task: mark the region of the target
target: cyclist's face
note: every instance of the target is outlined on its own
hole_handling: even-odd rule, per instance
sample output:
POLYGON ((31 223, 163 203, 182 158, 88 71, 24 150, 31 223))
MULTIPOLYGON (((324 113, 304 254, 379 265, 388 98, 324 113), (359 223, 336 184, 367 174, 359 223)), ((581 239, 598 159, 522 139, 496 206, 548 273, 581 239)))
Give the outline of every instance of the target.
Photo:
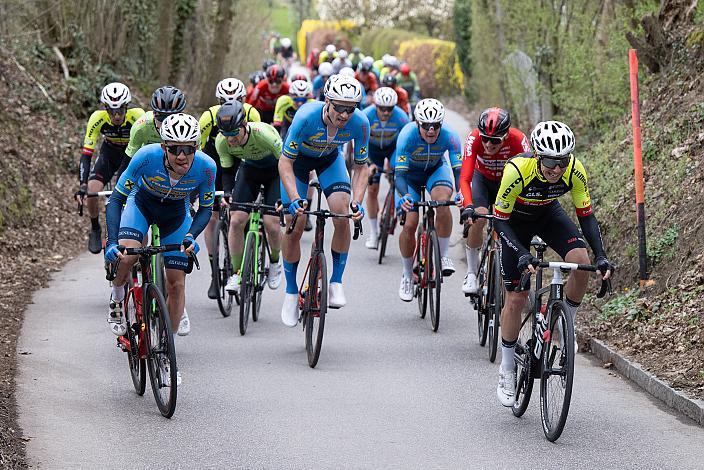
POLYGON ((268 81, 269 85, 269 90, 273 93, 277 93, 281 90, 283 81, 283 80, 278 78, 274 80, 269 79, 271 80, 268 81))
POLYGON ((419 130, 422 138, 426 143, 430 144, 434 144, 437 140, 440 134, 441 125, 436 126, 432 126, 427 129, 420 125, 419 126, 419 130))
POLYGON ((335 111, 335 107, 356 107, 356 103, 352 102, 340 101, 334 101, 326 100, 328 104, 328 111, 329 117, 331 121, 337 128, 341 128, 345 126, 354 113, 354 111, 350 112, 346 111, 342 112, 335 111))
POLYGON ((499 138, 495 138, 480 136, 484 149, 485 155, 492 156, 498 153, 503 145, 506 136, 499 138))
POLYGON ((107 110, 110 120, 113 124, 118 126, 123 124, 125 120, 126 114, 126 107, 119 107, 121 108, 113 109, 107 108, 107 110))
POLYGON ((560 166, 556 166, 552 169, 547 167, 540 162, 540 168, 541 172, 545 178, 549 183, 555 183, 561 179, 565 172, 566 172, 567 168, 560 168, 560 166))
POLYGON ((198 148, 196 142, 187 143, 166 141, 162 145, 165 151, 170 166, 177 175, 182 176, 186 174, 190 168, 195 157, 195 150, 198 148), (191 149, 188 152, 184 151, 184 147, 188 147, 191 149))
POLYGON ((247 130, 246 125, 239 128, 239 133, 235 136, 225 136, 229 146, 241 146, 245 144, 247 139, 247 130))

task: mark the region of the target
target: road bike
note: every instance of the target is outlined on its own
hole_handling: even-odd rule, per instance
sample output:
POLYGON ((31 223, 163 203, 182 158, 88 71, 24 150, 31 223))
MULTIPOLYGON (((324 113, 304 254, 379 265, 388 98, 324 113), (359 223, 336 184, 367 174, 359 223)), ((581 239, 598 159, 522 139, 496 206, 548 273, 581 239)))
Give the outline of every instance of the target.
MULTIPOLYGON (((125 319, 127 323, 127 333, 117 338, 117 346, 128 354, 128 363, 133 384, 138 395, 144 395, 146 380, 146 370, 148 370, 152 390, 159 410, 164 417, 171 418, 175 412, 177 397, 177 364, 171 323, 167 304, 163 293, 156 283, 156 274, 152 269, 154 257, 159 254, 170 251, 179 251, 181 247, 180 243, 167 245, 132 248, 118 247, 123 254, 139 256, 138 265, 133 266, 131 287, 128 288, 125 300, 125 319)), ((107 280, 114 281, 120 260, 112 264, 107 280)), ((199 268, 197 259, 194 255, 189 257, 189 269, 185 272, 190 272, 193 263, 199 268)))
MULTIPOLYGON (((553 443, 559 438, 564 428, 569 410, 574 376, 575 336, 573 319, 564 300, 564 275, 570 271, 578 270, 596 272, 596 266, 562 262, 543 262, 544 254, 548 245, 537 236, 531 242, 531 246, 535 248, 539 263, 536 268, 535 285, 529 296, 531 302, 530 307, 523 318, 515 351, 515 360, 517 368, 516 401, 512 408, 513 413, 517 418, 524 414, 529 403, 535 378, 540 380, 540 399, 542 427, 546 438, 553 443), (542 286, 542 273, 544 269, 552 269, 553 277, 550 285, 542 286), (542 297, 547 294, 546 304, 542 304, 542 297)), ((597 297, 601 298, 611 291, 610 280, 603 281, 597 297)), ((523 275, 518 288, 524 288, 528 283, 530 277, 523 275)))
MULTIPOLYGON (((214 274, 214 281, 218 294, 217 301, 220 312, 223 317, 230 317, 234 302, 239 303, 239 299, 236 293, 228 291, 225 288, 229 278, 234 274, 230 254, 228 236, 230 221, 229 208, 221 205, 219 208, 219 213, 218 220, 214 236, 213 243, 215 250, 212 257, 212 269, 214 274)), ((216 196, 222 196, 222 194, 216 192, 216 196)))
MULTIPOLYGON (((425 186, 420 188, 421 200, 413 203, 413 208, 419 208, 421 221, 418 226, 414 256, 413 277, 414 295, 417 299, 420 317, 424 319, 429 307, 430 313, 432 331, 436 333, 439 327, 440 311, 440 299, 443 274, 442 275, 441 258, 438 236, 435 227, 435 209, 438 207, 457 206, 453 200, 437 201, 425 199, 425 186)), ((404 211, 401 221, 401 225, 405 224, 406 213, 404 211)))
MULTIPOLYGON (((489 361, 493 363, 497 354, 501 311, 503 306, 504 294, 504 286, 501 271, 500 261, 501 257, 500 246, 497 235, 493 229, 493 215, 474 213, 473 219, 482 218, 487 220, 485 237, 480 251, 481 255, 477 280, 478 289, 476 294, 466 294, 477 311, 477 320, 479 343, 482 347, 488 342, 488 353, 489 361)), ((463 236, 467 238, 469 226, 465 225, 463 236)))
MULTIPOLYGON (((386 252, 387 243, 389 235, 393 235, 398 220, 396 215, 394 194, 395 190, 394 170, 390 169, 376 169, 376 172, 386 174, 389 184, 389 189, 384 200, 379 220, 379 251, 378 264, 381 264, 386 252)), ((373 175, 369 177, 371 182, 373 175)))
MULTIPOLYGON (((299 290, 299 307, 300 313, 299 320, 303 326, 308 363, 312 369, 317 365, 322 345, 326 314, 328 307, 328 283, 326 257, 324 251, 324 226, 327 218, 351 218, 353 214, 337 214, 321 208, 321 188, 317 180, 313 180, 308 184, 317 191, 317 210, 306 210, 302 213, 316 217, 315 232, 309 261, 303 278, 308 280, 299 290)), ((353 239, 357 240, 362 233, 361 221, 354 221, 353 239)), ((287 234, 292 233, 298 218, 298 212, 293 217, 287 229, 287 234)))

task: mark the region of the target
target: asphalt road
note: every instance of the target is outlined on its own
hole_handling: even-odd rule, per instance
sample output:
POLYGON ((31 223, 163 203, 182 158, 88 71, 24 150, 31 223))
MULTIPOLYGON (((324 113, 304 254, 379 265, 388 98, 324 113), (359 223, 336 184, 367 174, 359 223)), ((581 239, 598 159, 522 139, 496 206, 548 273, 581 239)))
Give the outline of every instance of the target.
MULTIPOLYGON (((182 379, 175 416, 169 421, 159 414, 148 386, 143 398, 134 394, 124 353, 118 350, 105 322, 109 292, 98 257, 87 253, 67 264, 46 289, 36 293, 24 321, 19 347, 18 405, 30 463, 36 468, 356 468, 651 468, 704 468, 704 430, 686 419, 673 414, 619 376, 602 368, 588 356, 578 355, 572 404, 566 428, 557 444, 548 443, 542 434, 537 388, 527 414, 519 420, 497 402, 496 389, 498 365, 487 362, 485 349, 477 345, 475 316, 460 291, 462 264, 457 260, 458 272, 444 284, 440 331, 433 334, 429 321, 418 318, 416 305, 403 303, 396 297, 401 266, 395 237, 386 264, 376 265, 376 252, 364 248, 363 239, 353 243, 344 280, 348 303, 344 309, 329 312, 321 358, 316 370, 307 367, 302 330, 283 327, 279 314, 283 291, 265 291, 260 322, 250 324, 246 337, 239 336, 236 315, 222 319, 216 304, 205 296, 209 280, 208 267, 187 278, 187 304, 192 323, 192 334, 175 342, 182 379)), ((305 234, 303 245, 307 253, 311 234, 305 234)))

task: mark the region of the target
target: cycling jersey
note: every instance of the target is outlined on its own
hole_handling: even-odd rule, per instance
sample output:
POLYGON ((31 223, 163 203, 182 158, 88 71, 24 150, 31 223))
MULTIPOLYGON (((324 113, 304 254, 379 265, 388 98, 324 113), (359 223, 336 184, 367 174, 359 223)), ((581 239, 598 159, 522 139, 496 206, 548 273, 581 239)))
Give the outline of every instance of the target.
POLYGON ((265 123, 248 123, 249 135, 245 145, 241 146, 230 146, 227 141, 226 137, 219 133, 216 139, 216 147, 223 170, 230 168, 234 165, 235 159, 242 160, 244 165, 262 168, 277 166, 279 158, 282 152, 282 141, 276 129, 272 126, 265 123))
POLYGON ((372 105, 362 110, 369 120, 370 126, 369 156, 373 163, 378 166, 383 167, 384 159, 390 158, 396 148, 397 139, 402 128, 409 122, 409 118, 399 107, 395 106, 389 118, 386 122, 380 120, 377 113, 376 106, 372 105))
POLYGON ((420 95, 420 90, 418 80, 415 72, 410 72, 407 76, 399 72, 396 76, 397 80, 397 85, 401 88, 405 90, 410 96, 416 95, 420 95))
MULTIPOLYGON (((200 118, 199 123, 201 134, 201 149, 208 149, 211 145, 214 151, 215 139, 218 134, 218 130, 216 116, 221 105, 218 104, 210 107, 208 110, 204 111, 200 118)), ((245 112, 246 122, 260 122, 261 120, 260 115, 256 108, 247 103, 243 103, 243 107, 245 112)), ((214 152, 213 153, 206 151, 206 153, 215 159, 218 153, 214 152)))
POLYGON ((148 111, 139 118, 133 125, 130 131, 130 136, 129 143, 124 153, 130 158, 143 146, 154 143, 161 143, 161 138, 159 132, 156 127, 153 111, 148 111))
MULTIPOLYGON (((278 98, 276 103, 276 107, 274 112, 273 125, 278 127, 283 124, 290 125, 295 115, 299 108, 295 107, 295 103, 293 99, 289 94, 278 98)), ((314 101, 312 98, 306 101, 314 101)))
POLYGON ((416 122, 409 122, 402 129, 397 139, 397 143, 395 165, 396 171, 420 171, 433 167, 440 162, 446 164, 444 157, 445 151, 449 153, 450 166, 453 171, 459 172, 462 163, 461 158, 461 148, 458 134, 447 125, 443 125, 440 129, 440 134, 434 144, 428 144, 422 138, 416 122))
POLYGON ((324 97, 322 94, 325 82, 322 75, 317 75, 313 80, 313 96, 315 99, 323 101, 324 97))
POLYGON ((271 91, 268 80, 261 80, 256 86, 252 95, 248 98, 247 102, 252 105, 260 111, 269 111, 273 113, 277 98, 283 95, 287 95, 289 92, 289 84, 285 82, 282 83, 279 92, 275 93, 271 91))
POLYGON ((336 57, 332 62, 333 70, 335 74, 339 73, 342 68, 347 67, 352 68, 352 64, 350 60, 347 58, 343 59, 339 57, 336 57))
POLYGON ((125 118, 122 124, 118 126, 112 123, 107 110, 97 110, 92 113, 89 119, 84 140, 82 154, 92 157, 97 140, 101 133, 104 137, 105 141, 113 145, 123 147, 127 146, 130 139, 130 133, 131 129, 135 123, 145 113, 142 108, 135 107, 126 110, 125 118))
POLYGON ((281 56, 282 58, 287 59, 292 58, 294 54, 294 51, 293 46, 286 47, 288 48, 281 47, 279 51, 278 52, 281 56))
POLYGON ((373 93, 379 86, 378 82, 374 73, 370 71, 366 73, 366 77, 367 78, 363 79, 360 72, 355 72, 355 77, 362 85, 366 93, 373 93))
POLYGON ((410 115, 410 111, 409 98, 408 93, 402 88, 396 86, 393 90, 397 93, 398 99, 397 106, 410 115))
POLYGON ((318 64, 320 64, 327 61, 328 62, 332 62, 336 57, 337 59, 337 52, 333 52, 332 54, 328 53, 325 49, 319 55, 318 60, 318 64))
POLYGON ((460 184, 465 206, 473 204, 471 184, 475 169, 489 181, 500 182, 506 162, 512 157, 525 152, 530 152, 530 147, 527 137, 518 129, 510 128, 507 136, 498 152, 494 155, 486 155, 479 131, 476 127, 468 136, 464 144, 462 169, 460 177, 460 184))

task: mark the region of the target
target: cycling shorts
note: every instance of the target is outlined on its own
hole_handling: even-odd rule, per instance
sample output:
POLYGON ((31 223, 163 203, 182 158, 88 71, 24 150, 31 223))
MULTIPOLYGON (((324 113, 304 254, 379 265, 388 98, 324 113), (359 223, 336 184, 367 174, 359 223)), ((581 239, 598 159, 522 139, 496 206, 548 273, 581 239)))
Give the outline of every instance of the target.
MULTIPOLYGON (((351 194, 351 186, 350 179, 344 160, 337 150, 328 156, 317 158, 298 157, 293 164, 293 168, 296 179, 297 191, 301 197, 305 197, 308 190, 309 175, 310 171, 315 171, 317 175, 318 180, 326 198, 336 192, 343 192, 351 194)), ((282 183, 281 184, 281 196, 284 207, 288 207, 291 201, 282 183)))
POLYGON ((488 179, 477 171, 475 171, 472 178, 471 187, 471 193, 474 207, 479 207, 490 208, 494 203, 496 199, 500 185, 500 181, 493 181, 488 179))
MULTIPOLYGON (((280 184, 278 170, 276 166, 268 168, 260 168, 245 163, 240 166, 236 176, 232 196, 233 203, 248 203, 255 202, 259 194, 260 186, 264 184, 264 204, 274 206, 280 197, 280 184)), ((232 205, 230 211, 236 211, 251 212, 246 208, 236 208, 232 205)))
MULTIPOLYGON (((380 169, 384 169, 385 160, 388 159, 391 165, 394 155, 394 150, 396 150, 392 148, 386 149, 380 149, 370 146, 368 155, 369 157, 369 163, 376 165, 380 169)), ((381 177, 381 173, 374 173, 376 174, 372 177, 371 184, 379 184, 381 177)))
MULTIPOLYGON (((411 170, 407 172, 406 179, 408 186, 408 192, 413 200, 417 202, 421 201, 420 193, 422 185, 426 187, 426 190, 429 194, 435 187, 447 187, 454 190, 454 178, 451 168, 441 161, 436 166, 426 170, 411 170)), ((401 196, 396 191, 395 200, 397 207, 401 196)), ((411 212, 418 212, 418 208, 412 208, 411 212)))
POLYGON ((272 124, 273 122, 274 114, 275 110, 274 109, 270 110, 268 110, 256 109, 258 110, 260 114, 261 122, 267 123, 268 124, 272 124))
MULTIPOLYGON (((553 207, 545 211, 536 221, 526 221, 513 218, 509 218, 508 222, 516 234, 520 243, 524 247, 529 247, 533 236, 537 235, 543 239, 563 260, 569 251, 578 248, 587 248, 579 230, 556 200, 553 207)), ((501 244, 501 270, 507 291, 514 291, 520 282, 521 274, 518 269, 518 253, 508 246, 504 237, 499 237, 501 244)))
MULTIPOLYGON (((188 199, 175 201, 166 200, 162 203, 159 199, 144 193, 141 189, 131 193, 128 197, 121 216, 118 240, 128 239, 143 242, 147 234, 150 225, 155 224, 159 227, 161 244, 181 244, 191 226, 192 220, 188 205, 188 199)), ((188 266, 188 259, 185 253, 178 251, 164 252, 164 262, 166 268, 186 271, 188 266)))
POLYGON ((121 165, 126 157, 125 152, 126 147, 114 145, 104 140, 100 148, 100 153, 89 176, 89 180, 98 180, 104 185, 111 181, 114 175, 120 170, 117 176, 118 180, 124 168, 120 169, 121 165))

